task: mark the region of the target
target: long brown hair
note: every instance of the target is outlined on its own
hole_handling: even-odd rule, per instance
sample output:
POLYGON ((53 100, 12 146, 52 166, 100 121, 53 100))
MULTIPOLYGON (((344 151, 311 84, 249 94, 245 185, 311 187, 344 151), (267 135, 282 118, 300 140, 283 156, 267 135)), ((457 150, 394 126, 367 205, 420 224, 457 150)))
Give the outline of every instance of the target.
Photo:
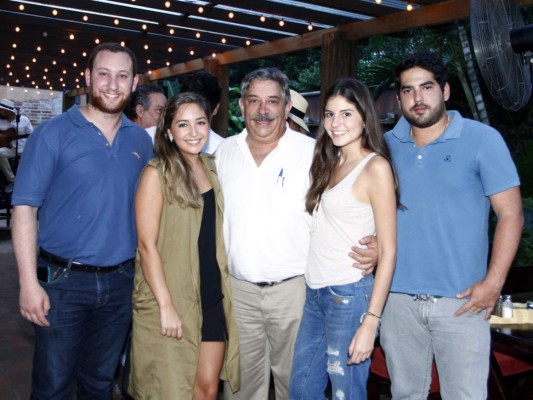
POLYGON ((169 139, 168 132, 171 126, 172 122, 180 107, 186 104, 196 104, 204 111, 209 124, 211 120, 210 108, 206 99, 198 94, 190 92, 182 92, 169 100, 166 104, 160 116, 157 127, 154 143, 154 151, 161 163, 163 176, 165 183, 165 188, 168 192, 170 201, 176 200, 181 206, 199 208, 201 203, 201 194, 195 181, 191 167, 182 154, 175 142, 169 139))
MULTIPOLYGON (((322 110, 322 117, 325 113, 325 106, 330 98, 334 96, 341 96, 354 105, 361 116, 365 126, 361 138, 361 145, 365 149, 376 153, 384 158, 392 165, 389 151, 384 139, 382 130, 372 97, 367 87, 359 81, 353 78, 340 78, 333 83, 326 93, 322 110)), ((311 215, 319 202, 322 195, 329 185, 332 175, 339 160, 339 148, 335 146, 324 128, 323 118, 317 137, 310 173, 311 177, 311 183, 306 196, 306 209, 311 215)), ((396 185, 396 195, 398 203, 399 194, 396 175, 394 174, 396 185)))

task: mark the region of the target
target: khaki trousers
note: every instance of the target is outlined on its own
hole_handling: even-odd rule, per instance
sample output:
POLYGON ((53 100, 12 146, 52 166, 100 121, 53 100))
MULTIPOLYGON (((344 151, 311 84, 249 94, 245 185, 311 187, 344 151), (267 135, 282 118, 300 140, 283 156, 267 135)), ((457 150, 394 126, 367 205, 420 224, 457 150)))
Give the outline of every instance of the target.
POLYGON ((305 280, 302 275, 272 286, 261 287, 249 282, 231 278, 232 286, 233 306, 239 334, 241 373, 241 389, 233 395, 226 384, 224 392, 224 400, 267 400, 269 393, 270 375, 271 371, 274 378, 276 400, 287 400, 289 396, 289 389, 294 345, 303 311, 303 307, 305 300, 305 280))

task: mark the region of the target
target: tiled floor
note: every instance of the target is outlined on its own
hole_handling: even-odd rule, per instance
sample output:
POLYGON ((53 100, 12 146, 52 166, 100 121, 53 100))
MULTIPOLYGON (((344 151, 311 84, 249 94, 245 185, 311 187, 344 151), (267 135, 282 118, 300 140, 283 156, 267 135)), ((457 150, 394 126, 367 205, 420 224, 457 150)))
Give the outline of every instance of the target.
POLYGON ((32 355, 33 351, 34 334, 33 327, 20 314, 18 304, 18 294, 19 290, 16 264, 11 243, 10 231, 5 228, 0 228, 0 400, 28 399, 30 394, 31 386, 32 355))

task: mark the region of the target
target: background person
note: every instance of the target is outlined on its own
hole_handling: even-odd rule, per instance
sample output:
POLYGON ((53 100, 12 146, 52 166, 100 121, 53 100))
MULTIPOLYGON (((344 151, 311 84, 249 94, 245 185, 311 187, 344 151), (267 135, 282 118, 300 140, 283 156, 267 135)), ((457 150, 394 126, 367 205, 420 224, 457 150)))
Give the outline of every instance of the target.
POLYGON ((25 116, 20 114, 18 109, 12 101, 3 98, 0 102, 0 116, 8 121, 16 131, 18 136, 22 135, 27 137, 17 138, 12 141, 12 147, 17 151, 19 155, 23 153, 27 138, 33 131, 33 127, 29 119, 25 116))
POLYGON ((7 193, 11 193, 13 189, 13 183, 15 179, 15 175, 9 161, 16 156, 16 150, 13 146, 13 142, 16 137, 16 131, 11 124, 10 119, 12 115, 16 112, 14 104, 12 101, 3 98, 0 102, 0 168, 7 182, 7 184, 3 190, 7 193))
POLYGON ((500 134, 489 126, 464 118, 457 111, 446 111, 445 103, 451 95, 444 63, 431 53, 420 53, 407 58, 398 64, 395 70, 395 84, 399 103, 403 115, 394 128, 385 135, 400 182, 402 209, 398 211, 398 247, 396 269, 387 303, 384 310, 380 340, 386 356, 387 367, 392 381, 392 394, 394 399, 427 398, 431 379, 431 367, 434 357, 439 376, 442 399, 487 399, 490 343, 489 318, 517 249, 523 226, 523 219, 518 175, 506 145, 500 134), (490 206, 498 218, 489 260, 488 221, 490 206))
POLYGON ((152 84, 146 84, 144 85, 139 85, 132 95, 129 107, 126 111, 129 118, 148 132, 153 141, 154 139, 156 127, 161 113, 165 105, 167 100, 163 86, 152 84))
POLYGON ((292 105, 291 109, 289 112, 287 121, 291 129, 297 132, 300 132, 309 135, 310 131, 306 123, 304 122, 304 118, 307 111, 308 105, 307 100, 296 91, 291 89, 290 93, 292 105))
POLYGON ((329 376, 335 398, 350 399, 367 399, 366 391, 371 355, 394 270, 396 246, 396 207, 395 178, 379 120, 371 94, 363 83, 351 78, 336 80, 326 93, 322 128, 318 135, 311 170, 311 184, 306 197, 306 210, 313 217, 309 255, 306 272, 306 298, 303 315, 296 341, 290 388, 290 399, 324 398, 329 376), (372 275, 363 276, 360 270, 352 268, 352 260, 345 250, 356 244, 354 239, 378 233, 378 266, 375 279, 372 275))
POLYGON ((28 140, 19 169, 12 200, 14 206, 12 236, 18 266, 20 286, 20 309, 23 316, 35 325, 35 339, 32 399, 69 399, 75 382, 77 387, 77 399, 111 399, 114 374, 131 321, 131 298, 136 237, 133 212, 134 194, 140 172, 152 155, 150 139, 144 131, 125 117, 123 111, 138 80, 136 58, 131 51, 117 43, 105 43, 96 47, 89 56, 85 77, 89 93, 89 103, 82 107, 74 106, 61 115, 40 125, 28 140))
MULTIPOLYGON (((217 79, 212 75, 203 71, 201 71, 194 74, 187 76, 181 85, 181 90, 185 92, 192 92, 197 93, 203 96, 207 99, 211 112, 211 117, 214 117, 218 112, 220 106, 221 94, 222 92, 217 79)), ((215 132, 210 128, 207 142, 202 150, 202 152, 213 154, 224 139, 224 138, 215 132)))
POLYGON ((208 138, 211 113, 206 100, 198 94, 183 92, 169 100, 160 119, 155 140, 156 159, 152 160, 142 174, 136 197, 136 216, 139 239, 133 299, 134 307, 131 361, 130 393, 136 399, 216 399, 219 385, 219 376, 227 380, 233 392, 239 389, 239 359, 237 330, 232 313, 230 287, 222 229, 222 197, 217 178, 213 157, 200 152, 208 138))

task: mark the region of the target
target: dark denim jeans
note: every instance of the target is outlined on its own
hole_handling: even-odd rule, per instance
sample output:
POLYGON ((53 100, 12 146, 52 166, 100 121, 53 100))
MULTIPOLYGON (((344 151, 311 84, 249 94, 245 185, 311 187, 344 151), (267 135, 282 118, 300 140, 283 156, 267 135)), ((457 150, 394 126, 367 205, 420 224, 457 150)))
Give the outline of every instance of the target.
POLYGON ((332 398, 336 400, 362 400, 367 398, 366 388, 370 364, 370 359, 358 365, 347 365, 348 359, 348 348, 353 337, 360 324, 359 320, 362 313, 367 311, 373 287, 373 277, 369 275, 354 283, 336 286, 329 286, 318 289, 312 289, 306 286, 306 301, 304 307, 304 311, 295 346, 290 386, 290 400, 326 400, 325 394, 328 378, 331 382, 332 390, 332 398))
POLYGON ((38 259, 39 268, 49 268, 49 282, 39 281, 49 296, 51 307, 47 317, 50 323, 49 327, 35 326, 36 336, 33 369, 33 383, 31 399, 46 400, 57 400, 68 399, 75 381, 77 384, 77 400, 107 400, 112 398, 112 389, 113 379, 130 325, 132 316, 132 305, 131 300, 134 269, 132 261, 108 273, 68 271, 64 268, 59 268, 38 259))

